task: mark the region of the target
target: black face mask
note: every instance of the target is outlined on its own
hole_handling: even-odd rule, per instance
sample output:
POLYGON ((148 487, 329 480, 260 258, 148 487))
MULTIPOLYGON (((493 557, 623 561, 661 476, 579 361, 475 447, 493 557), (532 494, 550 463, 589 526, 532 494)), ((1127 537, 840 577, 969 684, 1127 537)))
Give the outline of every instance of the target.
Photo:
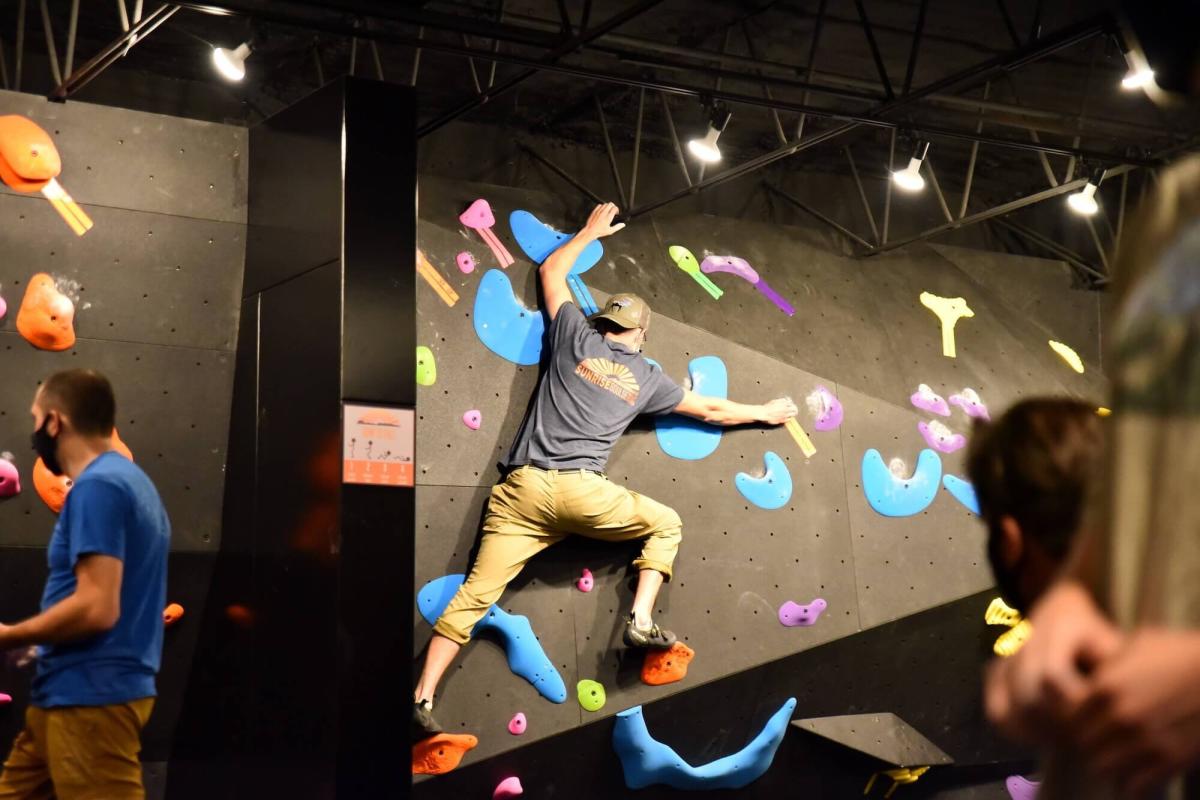
POLYGON ((64 472, 57 458, 57 440, 46 431, 49 420, 48 416, 40 428, 33 433, 31 438, 33 449, 51 473, 60 477, 64 472))

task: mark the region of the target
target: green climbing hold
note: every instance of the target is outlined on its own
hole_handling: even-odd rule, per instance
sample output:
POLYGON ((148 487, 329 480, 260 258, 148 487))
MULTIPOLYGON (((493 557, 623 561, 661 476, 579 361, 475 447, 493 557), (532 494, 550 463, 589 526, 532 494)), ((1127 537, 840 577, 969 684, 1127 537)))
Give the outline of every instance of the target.
POLYGON ((598 681, 586 679, 580 681, 577 685, 578 701, 585 710, 592 712, 598 711, 605 705, 606 699, 605 689, 598 681))
POLYGON ((417 346, 416 351, 417 364, 416 373, 416 379, 418 384, 424 386, 432 386, 436 381, 437 376, 436 363, 432 351, 426 346, 417 346))

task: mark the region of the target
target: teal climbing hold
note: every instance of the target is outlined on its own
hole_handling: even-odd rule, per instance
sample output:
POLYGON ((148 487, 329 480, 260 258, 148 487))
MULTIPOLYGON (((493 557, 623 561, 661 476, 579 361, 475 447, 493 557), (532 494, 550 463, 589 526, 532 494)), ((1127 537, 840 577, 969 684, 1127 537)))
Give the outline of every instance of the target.
POLYGON ((432 386, 436 381, 437 376, 436 367, 436 362, 433 354, 429 347, 422 345, 416 347, 416 380, 419 385, 426 386, 432 386))
POLYGON ((577 696, 581 707, 590 712, 599 711, 606 703, 606 694, 603 685, 596 681, 585 678, 577 683, 577 696))
MULTIPOLYGON (((509 221, 513 237, 527 256, 535 263, 540 265, 551 253, 575 235, 558 231, 542 222, 529 212, 522 210, 515 210, 510 215, 509 221)), ((603 248, 599 240, 594 240, 584 247, 568 274, 575 275, 582 274, 594 266, 603 255, 603 248)))
POLYGON ((868 502, 875 511, 886 516, 903 517, 918 514, 931 504, 936 495, 942 475, 942 464, 939 456, 932 449, 923 449, 918 456, 917 466, 911 477, 905 478, 896 475, 883 461, 879 451, 870 448, 864 455, 862 463, 862 485, 868 502))
POLYGON ((951 474, 945 474, 942 480, 944 488, 965 507, 976 515, 980 515, 980 508, 974 487, 970 482, 951 474))
POLYGON ((618 713, 613 735, 614 748, 621 762, 627 788, 640 789, 657 783, 684 790, 740 789, 755 781, 767 771, 784 736, 796 704, 795 698, 790 698, 768 721, 757 737, 737 753, 697 766, 689 765, 670 747, 654 739, 648 731, 640 706, 618 713))
POLYGON ((501 357, 520 365, 538 364, 541 354, 545 325, 543 315, 539 310, 525 308, 515 297, 510 280, 502 270, 491 269, 486 272, 480 282, 477 292, 472 316, 475 332, 483 344, 490 350, 501 357))
MULTIPOLYGON (((672 457, 684 460, 700 460, 712 454, 720 443, 722 428, 695 419, 676 414, 655 417, 656 436, 663 451, 672 457)), ((693 359, 689 365, 692 392, 726 399, 728 392, 728 374, 724 363, 718 356, 704 356, 693 359)))
POLYGON ((742 471, 735 476, 735 483, 738 490, 749 502, 763 509, 777 509, 785 505, 791 497, 793 485, 790 473, 783 459, 771 451, 767 451, 764 456, 765 472, 761 477, 754 477, 742 471))
MULTIPOLYGON (((544 651, 525 616, 510 614, 494 604, 472 631, 472 636, 484 630, 495 630, 502 640, 510 669, 515 674, 528 680, 540 694, 555 703, 566 702, 567 693, 564 681, 544 651)), ((451 574, 429 581, 419 591, 417 597, 418 610, 429 624, 433 625, 454 596, 466 578, 463 574, 451 574)))

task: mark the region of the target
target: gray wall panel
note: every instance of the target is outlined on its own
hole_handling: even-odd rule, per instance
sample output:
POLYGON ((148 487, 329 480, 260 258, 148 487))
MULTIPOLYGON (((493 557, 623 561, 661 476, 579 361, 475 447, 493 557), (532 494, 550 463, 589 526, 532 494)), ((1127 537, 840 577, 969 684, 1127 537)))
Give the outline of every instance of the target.
MULTIPOLYGON (((35 95, 0 91, 0 114, 18 114, 30 117, 53 136, 64 166, 59 180, 76 202, 237 223, 246 222, 246 152, 247 132, 245 128, 77 102, 55 103, 35 95)), ((54 221, 70 234, 63 221, 54 221)))

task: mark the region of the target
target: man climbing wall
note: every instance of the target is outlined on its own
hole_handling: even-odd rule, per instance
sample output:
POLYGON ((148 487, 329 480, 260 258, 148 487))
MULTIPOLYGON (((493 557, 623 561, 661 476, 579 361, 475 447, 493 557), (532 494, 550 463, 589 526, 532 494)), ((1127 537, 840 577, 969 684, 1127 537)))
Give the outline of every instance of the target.
POLYGON ((682 389, 641 356, 650 321, 650 309, 642 299, 632 294, 615 294, 591 325, 574 303, 566 279, 574 263, 587 244, 623 229, 624 223, 613 223, 618 207, 610 203, 596 206, 582 230, 552 253, 538 269, 549 324, 549 361, 505 463, 505 479, 493 488, 483 526, 483 536, 471 573, 437 621, 414 697, 412 731, 414 742, 441 732, 431 713, 438 682, 479 621, 533 556, 572 533, 608 541, 644 540, 642 552, 634 562, 639 574, 633 607, 625 623, 624 641, 629 647, 670 648, 677 638, 654 623, 650 613, 662 584, 669 578, 681 538, 682 522, 673 509, 610 481, 603 472, 614 444, 638 414, 680 413, 717 425, 756 423, 779 425, 796 416, 797 408, 789 398, 775 399, 763 405, 747 405, 682 389))

